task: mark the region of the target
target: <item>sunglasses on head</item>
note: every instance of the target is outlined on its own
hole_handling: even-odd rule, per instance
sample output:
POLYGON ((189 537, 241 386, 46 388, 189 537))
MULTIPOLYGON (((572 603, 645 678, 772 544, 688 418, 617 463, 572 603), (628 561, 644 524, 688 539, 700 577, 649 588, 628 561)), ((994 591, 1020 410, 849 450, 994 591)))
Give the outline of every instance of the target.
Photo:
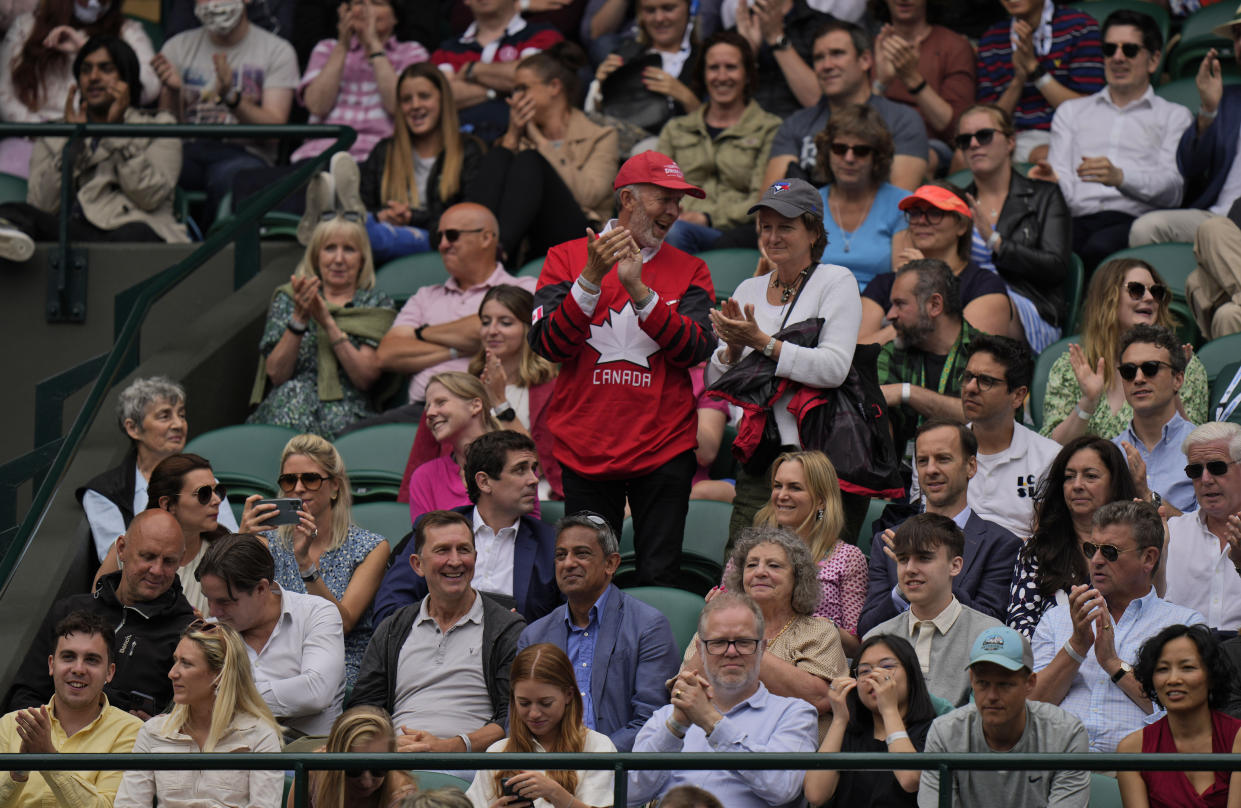
POLYGON ((319 489, 325 480, 330 479, 330 477, 311 472, 287 473, 279 475, 277 482, 280 488, 286 493, 293 491, 299 480, 307 491, 314 491, 319 489))
POLYGON ((227 488, 221 484, 213 485, 204 485, 197 488, 190 492, 196 498, 200 505, 207 505, 211 500, 213 494, 217 495, 221 501, 225 500, 227 493, 227 488))
POLYGON ((219 629, 219 623, 215 622, 209 622, 203 619, 199 618, 191 622, 185 629, 185 635, 192 632, 203 633, 209 633, 219 629))
POLYGON ((445 239, 450 243, 455 243, 463 234, 478 233, 483 232, 484 228, 463 229, 449 228, 451 229, 439 230, 436 231, 436 244, 445 239))
POLYGON ((1204 469, 1209 472, 1214 477, 1222 476, 1227 474, 1228 466, 1238 461, 1230 461, 1214 460, 1203 463, 1190 463, 1184 467, 1185 474, 1190 479, 1198 479, 1202 477, 1204 469))
POLYGON ((1161 303, 1166 300, 1168 293, 1168 286, 1156 283, 1149 286, 1137 281, 1130 281, 1125 284, 1126 290, 1130 298, 1135 301, 1140 301, 1145 295, 1148 288, 1152 297, 1156 302, 1161 303))
POLYGON ((1090 542, 1083 542, 1081 546, 1084 554, 1088 559, 1094 556, 1096 552, 1100 553, 1107 562, 1114 562, 1118 559, 1120 554, 1127 552, 1135 551, 1141 548, 1136 548, 1121 549, 1111 545, 1102 544, 1096 545, 1090 542))
POLYGON ((851 150, 858 159, 864 159, 870 156, 874 151, 874 147, 867 145, 854 145, 850 144, 833 142, 830 146, 830 149, 833 154, 840 157, 845 157, 851 150))
POLYGON ((989 145, 999 130, 990 127, 977 130, 971 133, 962 133, 956 136, 955 140, 955 144, 957 148, 963 151, 968 149, 971 145, 972 140, 977 140, 977 143, 981 146, 989 145))
POLYGON ((1112 58, 1119 48, 1126 58, 1132 59, 1136 57, 1142 49, 1142 45, 1135 43, 1103 43, 1102 50, 1104 57, 1108 58, 1112 58))
POLYGON ((1143 376, 1149 379, 1155 377, 1159 372, 1161 367, 1173 367, 1168 363, 1155 360, 1151 360, 1139 363, 1123 363, 1118 366, 1118 372, 1122 379, 1126 381, 1133 381, 1136 377, 1138 370, 1141 370, 1143 376))

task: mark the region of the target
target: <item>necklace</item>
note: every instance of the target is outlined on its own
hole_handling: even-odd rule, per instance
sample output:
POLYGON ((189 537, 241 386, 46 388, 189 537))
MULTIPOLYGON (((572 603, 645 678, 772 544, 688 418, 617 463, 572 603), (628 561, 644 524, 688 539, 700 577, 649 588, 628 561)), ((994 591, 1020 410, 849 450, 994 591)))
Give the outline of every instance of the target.
POLYGON ((869 194, 866 206, 854 227, 850 229, 846 228, 843 218, 843 211, 837 208, 833 193, 829 192, 828 198, 830 211, 840 229, 844 245, 844 253, 850 253, 852 238, 856 231, 866 220, 875 197, 873 193, 869 194))
POLYGON ((796 618, 794 617, 789 620, 781 629, 767 644, 768 647, 773 646, 777 640, 788 630, 792 623, 796 618))
POLYGON ((787 303, 792 294, 793 290, 803 281, 808 272, 809 267, 805 267, 790 283, 786 284, 779 280, 778 271, 772 273, 772 277, 771 288, 782 288, 781 297, 781 304, 787 303))

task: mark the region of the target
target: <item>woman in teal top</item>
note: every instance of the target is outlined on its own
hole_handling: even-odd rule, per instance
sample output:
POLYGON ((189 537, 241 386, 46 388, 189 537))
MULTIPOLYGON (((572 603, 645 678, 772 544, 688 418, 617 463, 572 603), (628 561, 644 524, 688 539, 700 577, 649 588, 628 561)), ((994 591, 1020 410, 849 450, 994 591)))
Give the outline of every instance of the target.
POLYGON ((861 290, 874 276, 891 270, 891 236, 906 227, 907 223, 897 204, 909 193, 887 182, 894 154, 892 138, 877 110, 870 105, 852 105, 832 114, 824 130, 816 138, 818 168, 829 183, 819 189, 824 205, 824 226, 829 240, 822 261, 847 267, 856 278, 861 290))

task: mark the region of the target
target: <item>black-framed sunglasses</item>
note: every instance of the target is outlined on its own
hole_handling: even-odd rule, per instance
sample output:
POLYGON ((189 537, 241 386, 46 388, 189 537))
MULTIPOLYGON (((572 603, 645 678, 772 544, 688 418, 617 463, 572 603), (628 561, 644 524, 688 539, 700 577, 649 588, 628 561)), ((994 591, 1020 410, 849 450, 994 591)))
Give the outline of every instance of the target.
POLYGON ((218 622, 210 622, 202 618, 198 618, 188 624, 183 633, 187 635, 192 632, 203 633, 209 633, 218 629, 220 625, 218 622))
POLYGON ((970 147, 973 140, 977 140, 977 143, 981 146, 986 146, 990 144, 995 136, 999 131, 995 128, 987 127, 975 131, 971 133, 962 133, 957 135, 955 139, 955 144, 957 148, 963 151, 970 147))
POLYGON ((914 224, 918 219, 923 219, 932 226, 937 226, 942 222, 947 212, 935 207, 924 206, 910 208, 904 211, 904 215, 908 224, 914 224))
POLYGON ((279 475, 277 482, 282 491, 288 493, 294 490, 299 480, 307 491, 315 491, 321 488, 324 481, 331 477, 311 472, 302 473, 287 473, 279 475))
POLYGON ((756 638, 741 638, 733 640, 723 639, 704 640, 704 646, 708 654, 715 656, 725 654, 730 645, 734 647, 739 655, 751 655, 755 653, 760 641, 756 638))
POLYGON ((346 777, 355 779, 367 774, 376 779, 384 779, 388 771, 359 767, 346 767, 343 771, 346 777))
POLYGON ((1084 554, 1086 558, 1093 558, 1096 552, 1100 553, 1107 562, 1115 562, 1122 553, 1137 551, 1142 548, 1136 548, 1121 549, 1111 545, 1104 544, 1096 545, 1090 542, 1083 542, 1081 546, 1084 554))
POLYGON ((1188 464, 1184 467, 1184 471, 1187 477, 1194 480, 1201 478, 1203 474, 1204 470, 1208 472, 1214 477, 1223 476, 1228 472, 1228 466, 1239 461, 1232 461, 1214 460, 1203 463, 1192 463, 1188 464))
POLYGON ((1140 370, 1145 378, 1153 378, 1158 375, 1161 367, 1172 367, 1169 363, 1157 360, 1152 360, 1139 363, 1128 362, 1118 365, 1118 372, 1122 379, 1126 381, 1133 381, 1136 377, 1137 372, 1140 370))
POLYGON ((983 374, 975 374, 967 370, 962 370, 959 375, 959 385, 962 389, 972 381, 977 383, 980 390, 984 392, 990 391, 998 384, 1003 384, 1006 380, 983 374))
POLYGON ((204 485, 197 488, 190 492, 197 500, 200 505, 206 505, 210 503, 213 494, 217 495, 221 501, 225 501, 227 494, 227 488, 220 483, 215 485, 204 485))
POLYGON ((874 147, 867 145, 857 145, 833 142, 829 148, 833 154, 840 157, 845 157, 851 150, 857 159, 864 159, 870 156, 874 151, 874 147))
POLYGON ((464 234, 480 233, 484 231, 484 228, 462 229, 451 228, 443 230, 436 230, 436 244, 445 239, 450 243, 454 243, 464 234))
POLYGON ((1153 299, 1159 303, 1163 303, 1167 298, 1169 291, 1167 285, 1155 283, 1149 286, 1137 281, 1130 281, 1125 284, 1126 290, 1130 298, 1135 301, 1140 301, 1145 295, 1148 288, 1153 299))
POLYGON ((1131 59, 1135 58, 1143 48, 1142 44, 1134 43, 1102 43, 1102 53, 1105 58, 1112 58, 1119 49, 1127 59, 1131 59))

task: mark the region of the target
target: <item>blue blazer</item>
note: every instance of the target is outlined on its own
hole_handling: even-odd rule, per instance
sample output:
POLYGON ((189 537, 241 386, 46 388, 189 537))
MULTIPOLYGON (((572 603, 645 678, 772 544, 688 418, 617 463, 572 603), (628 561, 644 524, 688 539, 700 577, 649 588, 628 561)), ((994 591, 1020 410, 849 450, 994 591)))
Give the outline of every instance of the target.
MULTIPOLYGON (((1022 542, 1008 530, 971 513, 964 530, 963 566, 953 583, 953 593, 962 604, 1003 621, 1010 598, 1010 586, 1017 556, 1022 542)), ((899 614, 890 594, 898 579, 896 564, 884 551, 885 544, 880 533, 872 540, 867 598, 858 621, 858 636, 862 638, 871 628, 899 614)))
MULTIPOLYGON (((677 674, 681 659, 668 619, 659 611, 610 584, 591 669, 591 696, 595 711, 595 730, 610 737, 618 751, 631 751, 637 732, 657 709, 670 701, 665 682, 677 674)), ((562 604, 524 629, 518 641, 518 651, 533 644, 549 642, 567 651, 568 629, 568 605, 562 604)))
POLYGON ((1232 164, 1237 157, 1238 147, 1238 136, 1241 131, 1241 86, 1225 86, 1216 119, 1198 136, 1196 114, 1181 139, 1177 154, 1178 167, 1185 180, 1184 205, 1205 210, 1216 203, 1232 164))
MULTIPOLYGON (((513 595, 517 611, 529 622, 549 613, 562 599, 555 581, 554 565, 555 529, 530 515, 521 517, 514 548, 513 595)), ((409 543, 409 553, 395 558, 386 573, 373 601, 373 624, 377 625, 400 607, 419 601, 426 596, 428 590, 424 579, 413 571, 408 559, 413 553, 412 536, 409 543)), ((452 509, 473 520, 473 505, 452 509)))

